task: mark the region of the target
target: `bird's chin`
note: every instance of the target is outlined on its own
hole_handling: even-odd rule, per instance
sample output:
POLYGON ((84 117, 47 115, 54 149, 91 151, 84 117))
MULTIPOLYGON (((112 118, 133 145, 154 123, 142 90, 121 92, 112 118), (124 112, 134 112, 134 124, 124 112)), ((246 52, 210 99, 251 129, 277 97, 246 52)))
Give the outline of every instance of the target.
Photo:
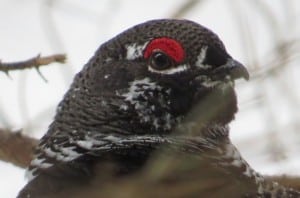
POLYGON ((202 86, 209 89, 213 89, 224 90, 224 91, 228 89, 229 88, 234 88, 235 84, 234 81, 228 80, 230 81, 218 81, 206 82, 202 83, 202 86))
POLYGON ((233 81, 226 81, 228 82, 223 82, 216 85, 214 88, 215 89, 221 90, 222 92, 226 92, 226 90, 227 90, 231 89, 230 90, 234 89, 235 85, 235 82, 233 81))
POLYGON ((201 89, 214 90, 218 89, 219 90, 225 90, 229 88, 231 88, 231 89, 235 87, 235 82, 230 77, 226 77, 223 79, 216 79, 208 78, 207 76, 203 76, 201 75, 199 76, 198 76, 193 80, 197 87, 201 89))

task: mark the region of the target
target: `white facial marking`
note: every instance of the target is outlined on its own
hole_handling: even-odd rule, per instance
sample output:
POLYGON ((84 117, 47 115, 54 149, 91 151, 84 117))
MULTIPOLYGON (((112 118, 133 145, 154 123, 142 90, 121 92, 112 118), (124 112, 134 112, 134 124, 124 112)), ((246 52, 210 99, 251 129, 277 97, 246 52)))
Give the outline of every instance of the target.
POLYGON ((127 60, 132 60, 143 57, 143 51, 148 42, 147 42, 143 45, 138 45, 135 43, 134 43, 130 45, 126 45, 127 52, 126 57, 127 60))
POLYGON ((202 48, 199 55, 198 55, 197 59, 195 63, 195 66, 202 69, 209 69, 212 67, 209 65, 204 65, 203 62, 204 61, 206 56, 207 50, 208 47, 206 46, 202 48))
POLYGON ((209 81, 204 81, 202 84, 203 86, 208 88, 215 87, 218 85, 224 83, 221 81, 215 81, 207 80, 209 81))
POLYGON ((183 65, 179 65, 179 66, 168 69, 162 70, 156 70, 154 69, 150 66, 148 66, 148 70, 151 72, 156 73, 169 75, 182 72, 187 70, 189 69, 189 65, 185 64, 183 65))
POLYGON ((211 88, 218 86, 222 89, 221 90, 225 91, 228 87, 234 87, 234 82, 228 79, 226 82, 218 80, 219 81, 214 81, 210 79, 205 76, 198 76, 199 80, 202 80, 202 83, 201 83, 204 87, 211 88))

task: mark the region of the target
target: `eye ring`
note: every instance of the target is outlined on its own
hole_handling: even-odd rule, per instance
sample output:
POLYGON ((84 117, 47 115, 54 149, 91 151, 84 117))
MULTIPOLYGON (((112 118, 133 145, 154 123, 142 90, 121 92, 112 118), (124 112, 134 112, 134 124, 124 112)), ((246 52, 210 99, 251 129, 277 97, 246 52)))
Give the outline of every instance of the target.
POLYGON ((157 50, 152 53, 149 59, 149 64, 153 69, 158 70, 164 70, 170 68, 174 66, 174 61, 166 54, 162 51, 161 50, 157 50))

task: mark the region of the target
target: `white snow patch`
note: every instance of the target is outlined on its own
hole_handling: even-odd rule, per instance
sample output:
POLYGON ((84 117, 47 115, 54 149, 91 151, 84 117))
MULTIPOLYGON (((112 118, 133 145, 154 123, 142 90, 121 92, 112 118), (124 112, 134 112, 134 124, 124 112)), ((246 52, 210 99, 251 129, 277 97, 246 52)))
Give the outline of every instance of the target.
POLYGON ((86 143, 87 145, 89 141, 90 142, 94 145, 103 145, 107 143, 106 141, 103 141, 103 134, 99 134, 101 135, 97 137, 98 136, 92 136, 92 134, 89 134, 89 136, 86 136, 84 141, 83 139, 82 142, 88 142, 86 143))
POLYGON ((73 150, 74 149, 77 147, 73 146, 71 147, 64 147, 60 148, 60 150, 64 155, 76 158, 82 155, 82 154, 79 153, 73 150))
POLYGON ((82 155, 83 154, 78 153, 72 150, 76 147, 62 147, 64 148, 59 148, 60 151, 52 151, 52 149, 50 148, 46 148, 45 147, 44 152, 48 157, 53 158, 59 161, 70 161, 75 159, 82 155))
POLYGON ((108 140, 112 142, 118 142, 122 139, 121 138, 116 136, 110 135, 107 136, 102 139, 104 140, 108 140))
POLYGON ((77 143, 76 144, 80 147, 85 149, 89 149, 88 150, 92 148, 94 144, 93 143, 92 141, 80 140, 75 142, 77 143))
POLYGON ((48 147, 43 150, 46 156, 53 158, 57 155, 57 152, 52 151, 51 148, 48 147))
POLYGON ((56 160, 60 161, 67 162, 71 161, 79 157, 81 155, 75 156, 66 156, 59 154, 56 156, 56 160))
POLYGON ((31 165, 37 167, 44 169, 48 168, 52 166, 52 164, 44 162, 45 160, 46 159, 42 159, 36 158, 31 161, 31 165))

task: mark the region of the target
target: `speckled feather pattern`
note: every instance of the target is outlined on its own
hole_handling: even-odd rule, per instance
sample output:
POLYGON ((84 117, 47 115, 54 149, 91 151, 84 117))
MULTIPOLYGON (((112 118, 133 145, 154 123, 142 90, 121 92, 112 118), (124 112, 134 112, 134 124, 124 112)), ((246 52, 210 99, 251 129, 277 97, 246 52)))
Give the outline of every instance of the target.
MULTIPOLYGON (((94 165, 106 161, 111 161, 117 165, 122 173, 130 174, 141 168, 151 156, 153 152, 163 147, 172 152, 179 152, 183 155, 190 155, 196 158, 209 160, 216 169, 224 171, 230 175, 239 174, 241 181, 248 183, 253 187, 250 191, 249 197, 275 197, 280 193, 288 197, 300 197, 298 192, 284 188, 274 183, 267 183, 261 175, 255 172, 241 156, 238 151, 230 142, 228 125, 237 111, 237 101, 234 89, 234 80, 241 77, 248 78, 248 72, 230 56, 218 36, 208 29, 196 23, 186 20, 180 20, 162 19, 149 21, 133 27, 127 30, 100 46, 94 55, 76 76, 70 88, 58 106, 56 115, 47 132, 41 139, 30 167, 29 172, 30 181, 21 192, 19 198, 30 197, 34 198, 46 192, 51 193, 61 190, 60 185, 55 183, 62 179, 85 178, 92 178, 94 165), (152 67, 150 59, 153 53, 161 50, 146 47, 153 41, 157 42, 162 41, 177 45, 174 49, 180 50, 179 57, 172 67, 161 69, 152 67), (50 178, 54 187, 37 189, 35 187, 50 178), (234 74, 230 73, 233 66, 239 67, 239 72, 234 74), (199 130, 194 130, 200 125, 199 130), (147 50, 147 56, 143 55, 147 50)), ((178 57, 175 52, 168 48, 168 51, 178 57)))

